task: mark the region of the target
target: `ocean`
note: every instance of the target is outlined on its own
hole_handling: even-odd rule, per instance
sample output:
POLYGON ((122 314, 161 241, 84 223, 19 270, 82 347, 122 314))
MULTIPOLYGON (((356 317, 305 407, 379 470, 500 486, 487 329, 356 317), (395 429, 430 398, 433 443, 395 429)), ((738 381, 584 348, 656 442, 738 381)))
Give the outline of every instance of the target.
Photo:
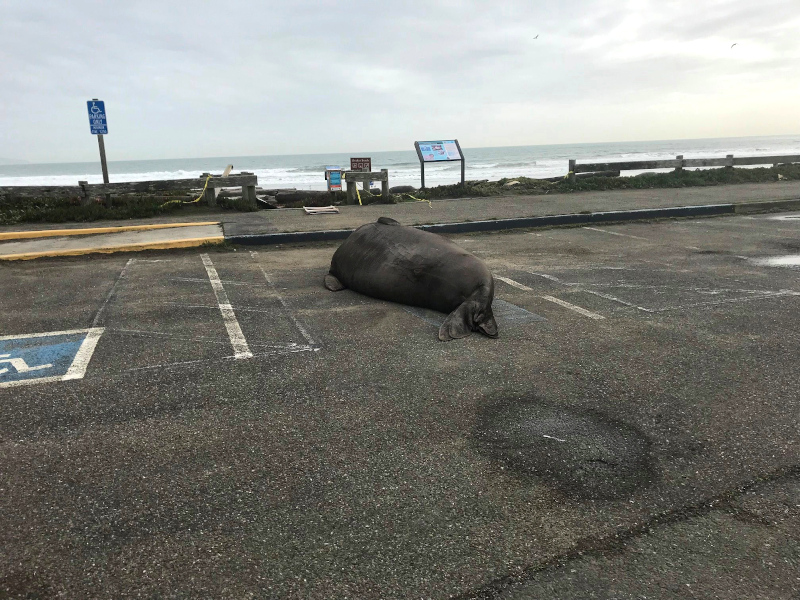
MULTIPOLYGON (((555 145, 472 148, 461 146, 466 160, 466 179, 471 180, 497 180, 502 178, 524 176, 534 178, 553 177, 567 174, 569 158, 581 162, 670 159, 682 153, 685 158, 722 157, 730 153, 739 156, 800 155, 800 134, 779 136, 555 145)), ((269 188, 325 189, 324 170, 328 165, 349 168, 350 156, 371 156, 373 170, 389 169, 390 185, 420 185, 420 165, 412 143, 409 151, 362 152, 350 153, 170 159, 160 160, 109 161, 110 182, 136 181, 198 177, 204 172, 221 172, 227 164, 234 164, 234 171, 252 171, 258 176, 259 186, 269 188)), ((0 186, 29 185, 76 185, 80 179, 94 184, 102 182, 99 160, 95 162, 76 163, 32 164, 0 166, 0 186)), ((460 179, 460 162, 426 164, 426 186, 458 183, 460 179)))

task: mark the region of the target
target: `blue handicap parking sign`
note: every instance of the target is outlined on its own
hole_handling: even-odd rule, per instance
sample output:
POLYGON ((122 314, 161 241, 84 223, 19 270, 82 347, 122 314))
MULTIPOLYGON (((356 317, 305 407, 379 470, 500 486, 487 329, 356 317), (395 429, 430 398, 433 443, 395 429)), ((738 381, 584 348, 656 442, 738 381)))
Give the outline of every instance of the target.
POLYGON ((91 134, 108 134, 107 122, 104 104, 104 101, 96 100, 91 100, 87 102, 88 114, 89 118, 91 134))
POLYGON ((85 372, 98 341, 104 330, 102 327, 86 329, 0 337, 0 388, 22 385, 83 378, 85 372))

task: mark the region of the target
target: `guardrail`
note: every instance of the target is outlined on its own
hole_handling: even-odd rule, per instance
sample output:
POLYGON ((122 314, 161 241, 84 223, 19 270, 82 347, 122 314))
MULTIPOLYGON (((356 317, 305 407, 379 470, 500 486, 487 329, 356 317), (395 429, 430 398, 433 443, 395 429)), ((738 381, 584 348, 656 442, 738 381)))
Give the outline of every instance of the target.
POLYGON ((182 191, 205 189, 204 199, 209 206, 216 206, 216 189, 231 187, 242 187, 242 199, 252 204, 256 204, 257 175, 247 172, 243 172, 237 175, 219 176, 205 174, 199 178, 94 184, 83 181, 78 182, 78 186, 10 186, 0 187, 0 198, 71 197, 79 197, 84 204, 91 202, 92 198, 126 194, 150 194, 171 191, 182 191))
POLYGON ((684 159, 683 155, 678 155, 674 160, 636 161, 597 163, 589 163, 577 164, 577 160, 569 159, 569 166, 568 177, 569 181, 574 182, 577 174, 583 173, 614 172, 618 175, 621 171, 671 168, 680 171, 684 168, 709 167, 727 167, 770 164, 774 165, 800 162, 800 155, 773 156, 743 157, 736 158, 731 153, 724 158, 714 158, 684 159))

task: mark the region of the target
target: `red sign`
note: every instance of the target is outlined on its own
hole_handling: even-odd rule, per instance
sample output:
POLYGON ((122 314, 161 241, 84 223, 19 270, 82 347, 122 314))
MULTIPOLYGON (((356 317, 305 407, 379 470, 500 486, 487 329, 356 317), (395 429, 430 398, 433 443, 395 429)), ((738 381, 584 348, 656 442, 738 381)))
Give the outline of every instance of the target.
POLYGON ((371 172, 371 157, 354 158, 350 157, 350 171, 362 171, 371 172))

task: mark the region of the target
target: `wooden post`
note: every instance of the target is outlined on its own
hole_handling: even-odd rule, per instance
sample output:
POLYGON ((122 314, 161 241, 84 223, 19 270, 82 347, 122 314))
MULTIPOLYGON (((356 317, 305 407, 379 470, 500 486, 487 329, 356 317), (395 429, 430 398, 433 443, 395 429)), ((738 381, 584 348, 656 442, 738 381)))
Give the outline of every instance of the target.
POLYGON ((79 181, 78 184, 81 190, 81 204, 85 206, 89 204, 90 200, 87 189, 88 183, 87 181, 79 181))
POLYGON ((568 175, 568 179, 570 183, 575 183, 576 179, 575 177, 576 159, 569 159, 568 175))
POLYGON ((734 155, 732 154, 728 154, 730 155, 726 155, 726 157, 728 164, 727 163, 725 169, 732 169, 733 167, 733 161, 734 155))
MULTIPOLYGON (((255 185, 242 185, 242 198, 244 202, 248 204, 252 207, 257 207, 257 201, 255 189, 255 185)), ((246 172, 242 172, 241 175, 251 175, 254 173, 246 172)))
POLYGON ((389 197, 389 188, 388 173, 388 169, 380 169, 383 176, 381 183, 381 196, 385 199, 389 197))
POLYGON ((109 179, 103 135, 99 133, 97 136, 99 147, 101 161, 101 165, 103 177, 103 181, 105 184, 109 184, 109 179))
MULTIPOLYGON (((101 134, 97 134, 100 155, 101 161, 101 166, 103 177, 103 182, 108 185, 109 179, 107 163, 104 142, 104 136, 101 134)), ((105 194, 105 203, 106 207, 111 207, 111 194, 105 194)))
POLYGON ((346 181, 346 200, 348 205, 352 205, 356 203, 356 187, 357 183, 347 178, 346 181))
POLYGON ((208 173, 203 173, 201 177, 201 184, 205 186, 204 198, 208 206, 216 206, 216 191, 211 184, 211 181, 207 181, 209 185, 206 186, 206 181, 210 174, 208 173))
POLYGON ((683 170, 683 162, 684 156, 682 155, 677 155, 675 159, 681 161, 679 165, 675 168, 675 172, 680 174, 683 170))

